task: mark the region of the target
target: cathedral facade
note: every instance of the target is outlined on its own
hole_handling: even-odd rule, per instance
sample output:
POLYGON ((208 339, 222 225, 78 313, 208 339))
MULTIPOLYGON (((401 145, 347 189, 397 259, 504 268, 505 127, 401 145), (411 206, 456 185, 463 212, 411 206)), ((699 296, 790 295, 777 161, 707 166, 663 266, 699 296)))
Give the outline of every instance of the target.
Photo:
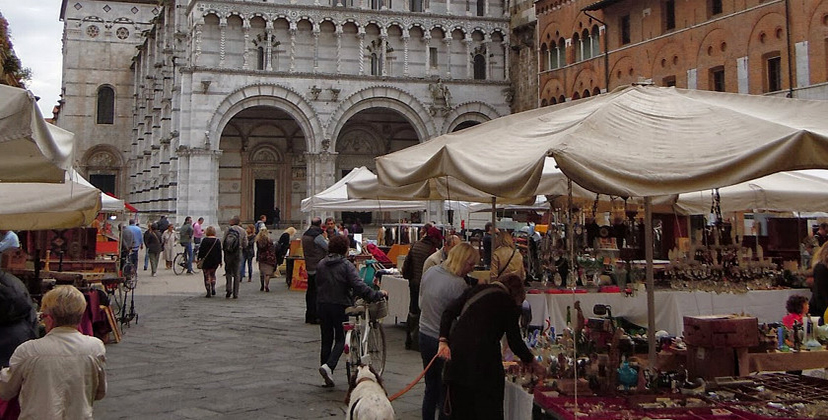
POLYGON ((123 197, 147 214, 205 217, 208 224, 225 223, 235 214, 248 222, 279 207, 282 220, 296 223, 308 217, 299 211, 300 200, 328 187, 353 168, 364 166, 373 169, 374 157, 419 144, 430 138, 509 114, 511 101, 508 5, 497 0, 465 1, 395 0, 183 1, 132 1, 64 0, 61 17, 64 22, 64 91, 57 124, 77 134, 77 166, 99 186, 123 197))

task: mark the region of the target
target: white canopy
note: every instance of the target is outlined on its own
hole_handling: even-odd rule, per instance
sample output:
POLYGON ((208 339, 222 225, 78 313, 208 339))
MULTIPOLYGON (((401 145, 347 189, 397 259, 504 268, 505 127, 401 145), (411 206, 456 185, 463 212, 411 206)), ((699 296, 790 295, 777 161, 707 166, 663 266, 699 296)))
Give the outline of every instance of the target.
MULTIPOLYGON (((101 192, 100 194, 101 202, 101 207, 100 211, 110 213, 121 212, 125 212, 125 201, 111 196, 105 193, 101 192)), ((83 185, 88 187, 95 188, 90 182, 83 177, 77 174, 76 178, 77 182, 83 185)))
POLYGON ((491 195, 510 198, 533 197, 536 193, 547 155, 553 156, 561 170, 576 183, 592 191, 621 196, 659 196, 726 186, 753 179, 779 171, 828 167, 828 128, 825 117, 825 102, 647 86, 618 88, 614 92, 503 117, 457 132, 444 135, 415 146, 377 158, 377 173, 382 184, 395 187, 421 183, 431 178, 452 177, 491 195))
POLYGON ((306 212, 325 210, 334 211, 369 211, 424 210, 428 205, 423 201, 404 201, 367 198, 351 198, 348 193, 348 184, 362 180, 372 180, 376 185, 376 175, 364 166, 355 168, 341 179, 327 189, 311 197, 303 199, 301 203, 301 211, 306 212))
POLYGON ((0 229, 11 230, 63 229, 89 225, 93 221, 101 207, 101 191, 89 185, 85 185, 83 179, 72 169, 65 174, 65 183, 0 183, 0 196, 2 200, 0 207, 0 229))
POLYGON ((73 148, 73 134, 45 122, 36 104, 35 98, 29 91, 0 84, 0 159, 0 182, 64 182, 65 172, 71 168, 73 148))
MULTIPOLYGON (((723 212, 760 210, 803 212, 816 212, 828 210, 828 179, 810 174, 816 171, 792 171, 777 173, 753 180, 719 189, 720 201, 720 207, 723 212)), ((705 214, 710 213, 712 201, 712 190, 680 194, 675 204, 676 212, 687 214, 705 214)))

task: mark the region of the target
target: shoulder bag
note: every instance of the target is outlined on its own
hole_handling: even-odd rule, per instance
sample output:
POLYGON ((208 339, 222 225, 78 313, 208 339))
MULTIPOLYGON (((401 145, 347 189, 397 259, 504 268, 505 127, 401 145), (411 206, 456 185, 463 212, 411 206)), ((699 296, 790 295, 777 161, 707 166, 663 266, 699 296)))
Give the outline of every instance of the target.
MULTIPOLYGON (((204 258, 201 258, 196 261, 196 266, 199 270, 203 268, 204 258)), ((205 255, 209 255, 212 250, 217 242, 218 242, 218 238, 213 238, 215 239, 205 255)))

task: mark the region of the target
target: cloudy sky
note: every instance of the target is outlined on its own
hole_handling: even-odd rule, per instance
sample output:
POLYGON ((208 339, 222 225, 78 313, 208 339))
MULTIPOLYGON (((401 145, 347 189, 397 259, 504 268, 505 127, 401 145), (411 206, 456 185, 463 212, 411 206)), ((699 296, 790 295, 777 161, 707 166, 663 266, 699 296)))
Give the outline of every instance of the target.
POLYGON ((59 18, 61 0, 0 0, 0 11, 8 22, 13 47, 23 66, 32 69, 32 78, 27 84, 27 88, 40 98, 38 105, 44 117, 51 118, 53 109, 59 99, 62 67, 61 40, 62 34, 62 23, 59 18))

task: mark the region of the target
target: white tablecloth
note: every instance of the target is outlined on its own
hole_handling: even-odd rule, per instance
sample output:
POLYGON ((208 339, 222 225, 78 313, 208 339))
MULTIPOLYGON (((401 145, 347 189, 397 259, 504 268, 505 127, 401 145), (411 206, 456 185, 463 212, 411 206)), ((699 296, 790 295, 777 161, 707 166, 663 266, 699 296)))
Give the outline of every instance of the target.
POLYGON ((388 291, 388 314, 386 320, 395 323, 406 320, 408 315, 409 303, 409 291, 408 280, 403 278, 389 275, 383 275, 381 282, 381 289, 388 291))
POLYGON ((533 400, 533 396, 524 390, 522 387, 507 380, 505 385, 504 394, 504 418, 511 420, 532 420, 533 400))
MULTIPOLYGON (((811 293, 808 289, 757 290, 745 293, 726 293, 718 294, 709 292, 655 291, 655 324, 657 330, 664 330, 671 334, 681 334, 683 330, 683 317, 697 315, 729 314, 734 313, 757 317, 760 323, 780 322, 786 313, 785 304, 789 296, 797 294, 810 298, 811 293)), ((573 303, 579 299, 586 318, 594 317, 592 310, 595 304, 609 304, 614 317, 623 317, 638 325, 647 327, 647 301, 645 292, 637 292, 635 296, 629 297, 619 293, 549 294, 527 295, 527 299, 531 305, 533 318, 531 325, 544 325, 544 320, 548 317, 559 334, 566 325, 566 308, 570 305, 574 323, 575 312, 573 303)))

